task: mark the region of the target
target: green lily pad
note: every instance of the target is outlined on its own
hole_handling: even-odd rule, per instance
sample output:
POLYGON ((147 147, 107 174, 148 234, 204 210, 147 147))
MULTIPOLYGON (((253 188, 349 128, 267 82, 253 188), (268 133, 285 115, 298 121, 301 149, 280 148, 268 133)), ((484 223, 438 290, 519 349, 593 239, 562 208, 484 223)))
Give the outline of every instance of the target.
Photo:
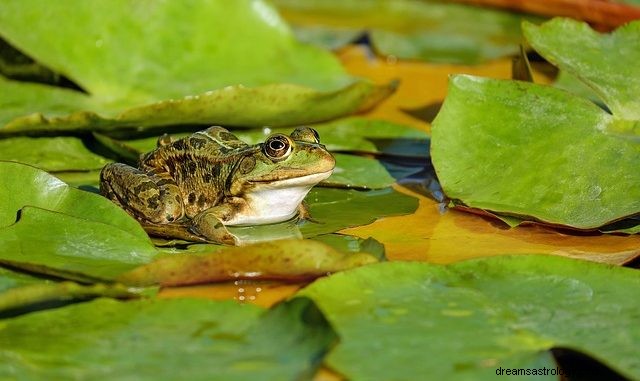
POLYGON ((274 241, 239 247, 228 247, 210 254, 199 255, 185 254, 175 254, 159 258, 147 265, 139 267, 118 277, 118 281, 128 285, 141 286, 159 285, 164 286, 175 286, 237 280, 238 279, 261 279, 297 281, 314 279, 327 274, 377 262, 377 258, 370 254, 359 252, 346 253, 340 252, 321 242, 312 240, 290 240, 274 241))
POLYGON ((27 206, 21 209, 20 218, 14 225, 0 229, 0 262, 35 272, 54 275, 69 279, 83 281, 111 281, 119 275, 140 265, 150 262, 157 253, 156 249, 150 242, 147 236, 138 237, 112 225, 39 208, 27 206))
POLYGON ((339 335, 340 341, 325 360, 327 365, 350 380, 385 380, 414 379, 416 374, 444 380, 494 380, 500 368, 548 369, 547 376, 537 374, 535 379, 557 380, 559 376, 549 373, 557 368, 547 351, 552 348, 569 348, 592 357, 630 379, 640 379, 640 359, 637 355, 640 341, 639 314, 637 296, 640 291, 640 278, 635 270, 549 256, 501 256, 441 266, 419 263, 388 262, 360 268, 317 281, 298 294, 315 302, 339 335))
POLYGON ((1 267, 0 268, 0 293, 2 293, 13 288, 21 287, 35 284, 45 282, 47 282, 44 280, 28 274, 14 271, 1 267))
POLYGON ((47 171, 83 171, 100 169, 110 161, 88 149, 79 138, 71 137, 43 137, 39 138, 23 137, 14 137, 12 138, 0 139, 0 161, 14 161, 23 163, 38 167, 47 171))
POLYGON ((322 182, 321 185, 328 186, 367 189, 378 189, 388 187, 395 183, 396 179, 387 170, 380 161, 372 158, 345 154, 334 154, 336 161, 336 165, 331 176, 322 182))
MULTIPOLYGON (((14 288, 0 293, 0 318, 17 315, 23 313, 31 312, 33 308, 40 309, 43 307, 54 306, 58 303, 67 303, 73 301, 84 300, 103 296, 117 298, 130 298, 138 296, 136 290, 127 288, 118 284, 112 285, 99 284, 91 285, 84 285, 72 282, 64 281, 66 282, 43 282, 14 288)), ((2 275, 0 275, 0 282, 2 282, 2 275)))
POLYGON ((334 232, 350 227, 369 224, 380 218, 413 213, 418 208, 418 199, 401 193, 389 188, 367 191, 348 190, 316 187, 311 190, 306 199, 312 219, 311 221, 303 221, 299 229, 306 238, 334 232))
POLYGON ((308 379, 315 371, 322 356, 335 339, 333 332, 314 306, 307 301, 279 306, 267 312, 257 306, 196 299, 146 300, 131 302, 120 302, 108 299, 100 299, 95 301, 5 320, 0 323, 0 378, 39 380, 64 379, 209 380, 281 380, 308 379))
POLYGON ((378 0, 345 1, 335 0, 331 1, 323 0, 301 2, 294 0, 274 0, 286 19, 294 25, 297 36, 304 41, 326 46, 326 41, 330 41, 333 49, 335 40, 343 40, 345 35, 358 34, 367 28, 374 46, 380 53, 406 59, 419 59, 434 62, 473 64, 517 53, 522 39, 520 23, 525 16, 508 12, 438 1, 396 0, 392 1, 378 0))
POLYGON ((143 7, 134 0, 99 1, 89 5, 79 0, 63 4, 49 4, 41 0, 7 1, 0 11, 0 35, 37 61, 75 81, 90 94, 40 85, 0 80, 0 124, 5 125, 1 133, 39 133, 63 130, 90 130, 103 131, 131 127, 197 123, 257 126, 269 125, 278 126, 322 121, 370 107, 394 90, 388 86, 376 86, 366 81, 358 81, 347 75, 337 59, 327 52, 296 42, 287 27, 272 7, 263 1, 196 1, 192 3, 160 3, 143 7), (51 20, 66 20, 52 33, 42 26, 51 20))
POLYGON ((606 132, 617 120, 591 102, 555 88, 521 82, 487 79, 468 76, 455 76, 450 81, 448 95, 441 110, 433 124, 431 152, 434 166, 444 191, 450 198, 460 200, 467 206, 515 216, 528 216, 547 223, 565 225, 581 229, 594 229, 611 222, 640 212, 640 174, 632 167, 640 158, 640 145, 636 139, 606 132))
MULTIPOLYGON (((43 208, 79 218, 110 225, 139 240, 148 240, 147 235, 137 222, 123 210, 102 196, 73 188, 46 172, 27 165, 11 162, 0 162, 0 177, 7 179, 0 188, 0 228, 13 224, 16 220, 18 211, 27 205, 43 208)), ((39 230, 33 234, 41 234, 39 230)))
POLYGON ((594 90, 618 118, 629 120, 640 120, 640 67, 637 63, 640 59, 640 51, 637 46, 640 35, 640 22, 631 22, 608 34, 601 34, 591 29, 586 23, 564 18, 558 18, 538 26, 526 22, 523 26, 525 36, 533 48, 553 64, 575 76, 594 90))

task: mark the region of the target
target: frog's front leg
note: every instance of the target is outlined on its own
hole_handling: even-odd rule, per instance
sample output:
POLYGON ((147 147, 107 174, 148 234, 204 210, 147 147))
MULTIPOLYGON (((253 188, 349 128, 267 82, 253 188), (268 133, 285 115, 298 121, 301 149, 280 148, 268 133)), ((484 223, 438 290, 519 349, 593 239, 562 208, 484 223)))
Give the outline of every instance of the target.
POLYGON ((143 220, 158 224, 165 224, 181 219, 184 213, 182 198, 179 189, 173 180, 168 174, 150 175, 136 168, 120 163, 112 163, 104 167, 100 175, 100 192, 134 216, 143 220))
POLYGON ((213 207, 203 211, 198 214, 190 221, 189 230, 196 234, 206 238, 211 241, 231 245, 237 245, 238 243, 236 237, 229 232, 225 225, 225 223, 229 221, 235 210, 235 204, 233 203, 224 204, 213 207))

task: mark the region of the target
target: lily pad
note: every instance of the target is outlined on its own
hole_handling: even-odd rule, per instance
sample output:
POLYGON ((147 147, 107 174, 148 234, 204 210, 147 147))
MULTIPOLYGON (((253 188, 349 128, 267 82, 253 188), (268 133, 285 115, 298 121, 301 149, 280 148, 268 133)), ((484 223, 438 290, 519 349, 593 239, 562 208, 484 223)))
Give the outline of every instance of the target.
MULTIPOLYGON (((110 225, 139 240, 148 240, 147 235, 137 222, 133 219, 123 210, 102 196, 73 188, 46 172, 24 164, 9 162, 0 162, 0 177, 7 179, 0 188, 0 228, 13 224, 16 220, 18 211, 27 205, 43 208, 83 219, 110 225)), ((32 233, 37 236, 42 231, 38 230, 32 233)))
POLYGON ((631 22, 608 34, 601 34, 591 29, 586 23, 564 18, 558 18, 538 26, 526 22, 523 27, 526 38, 534 49, 556 66, 576 77, 593 89, 611 110, 616 117, 627 120, 640 120, 640 66, 636 64, 640 59, 640 51, 637 46, 640 35, 640 22, 631 22))
POLYGON ((217 282, 241 279, 262 279, 297 281, 314 279, 324 275, 379 261, 375 256, 363 252, 349 253, 340 252, 321 242, 312 240, 279 240, 240 247, 229 247, 207 255, 175 254, 159 258, 147 265, 139 267, 118 277, 119 281, 125 284, 137 286, 148 286, 152 285, 173 286, 217 282))
POLYGON ((617 120, 591 102, 555 88, 521 82, 487 79, 468 76, 455 76, 450 80, 449 93, 439 114, 434 122, 431 148, 433 163, 444 191, 450 198, 460 200, 467 206, 510 215, 529 216, 546 223, 565 225, 580 229, 594 229, 611 222, 640 212, 640 173, 634 170, 633 164, 640 159, 640 145, 636 139, 606 132, 617 120))
POLYGON ((368 191, 347 190, 316 187, 310 191, 306 199, 312 219, 311 221, 304 221, 299 228, 305 237, 310 237, 335 232, 350 227, 369 224, 380 218, 397 215, 410 214, 418 208, 418 200, 413 197, 400 193, 390 188, 368 191))
MULTIPOLYGON (((57 303, 65 303, 89 299, 99 297, 128 298, 137 297, 138 295, 135 289, 130 289, 120 285, 107 285, 103 284, 85 285, 67 281, 63 282, 43 282, 10 289, 0 293, 0 318, 8 316, 15 316, 22 313, 30 312, 34 309, 42 309, 48 307, 55 307, 57 303)), ((2 275, 0 275, 0 282, 2 282, 2 275)))
POLYGON ((388 86, 376 86, 366 81, 359 81, 347 75, 336 58, 327 52, 297 42, 273 8, 263 1, 195 1, 191 3, 160 3, 141 7, 137 1, 128 0, 95 2, 90 5, 78 0, 63 4, 49 4, 39 0, 6 2, 0 11, 0 35, 25 53, 80 85, 88 94, 41 85, 22 83, 1 79, 0 95, 2 133, 40 133, 55 130, 112 130, 124 127, 153 126, 192 123, 235 125, 290 125, 322 121, 370 107, 394 90, 388 86), (52 33, 42 26, 51 20, 66 20, 52 33))
POLYGON ((26 286, 44 282, 47 282, 44 280, 28 274, 14 271, 1 267, 0 268, 0 293, 4 292, 13 288, 26 286))
POLYGON ((315 302, 339 335, 340 341, 325 360, 328 366, 350 380, 383 380, 414 379, 416 374, 426 374, 435 379, 476 380, 493 380, 500 368, 548 369, 547 375, 537 373, 538 379, 559 379, 549 371, 558 369, 547 351, 552 348, 570 348, 594 358, 630 379, 640 378, 640 360, 637 355, 640 332, 636 322, 639 318, 637 295, 640 290, 640 278, 635 270, 548 256, 517 256, 475 260, 444 266, 420 263, 390 262, 360 268, 317 281, 298 294, 315 302), (370 340, 375 331, 375 341, 370 340))
POLYGON ((326 46, 326 41, 331 42, 330 48, 335 47, 335 40, 344 40, 346 36, 368 30, 373 45, 380 53, 406 59, 419 59, 431 62, 473 64, 517 53, 522 38, 520 23, 525 16, 508 12, 438 1, 396 0, 392 1, 378 0, 345 1, 335 0, 331 1, 323 0, 301 2, 293 0, 274 0, 285 18, 294 25, 297 37, 304 41, 326 46))
POLYGON ((39 208, 27 206, 21 209, 19 220, 11 226, 0 229, 0 262, 35 272, 54 275, 69 279, 84 281, 111 281, 119 275, 140 265, 150 262, 157 253, 156 249, 150 242, 147 236, 140 238, 112 225, 39 208))
POLYGON ((267 312, 257 306, 237 304, 231 301, 221 302, 193 299, 147 300, 131 302, 121 302, 108 299, 100 299, 95 301, 27 315, 3 321, 0 327, 0 378, 42 380, 79 378, 83 379, 190 380, 287 380, 310 378, 323 355, 336 338, 332 330, 313 305, 305 301, 280 306, 267 312))
POLYGON ((0 139, 0 161, 14 161, 32 165, 50 172, 61 171, 85 171, 99 169, 111 161, 93 152, 86 147, 81 140, 75 137, 42 137, 38 138, 24 137, 14 137, 12 138, 0 139))

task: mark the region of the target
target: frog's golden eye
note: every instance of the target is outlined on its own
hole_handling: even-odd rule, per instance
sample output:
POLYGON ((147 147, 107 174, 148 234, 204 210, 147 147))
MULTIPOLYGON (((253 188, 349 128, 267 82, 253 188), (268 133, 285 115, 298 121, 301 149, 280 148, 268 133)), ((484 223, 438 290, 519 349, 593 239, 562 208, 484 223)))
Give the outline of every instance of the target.
POLYGON ((317 131, 311 128, 307 127, 297 127, 291 134, 291 138, 297 141, 303 141, 311 143, 319 143, 320 141, 319 135, 317 131))
POLYGON ((284 135, 278 134, 270 137, 266 140, 263 146, 264 153, 271 159, 275 161, 282 160, 289 156, 291 152, 291 143, 288 137, 284 135))

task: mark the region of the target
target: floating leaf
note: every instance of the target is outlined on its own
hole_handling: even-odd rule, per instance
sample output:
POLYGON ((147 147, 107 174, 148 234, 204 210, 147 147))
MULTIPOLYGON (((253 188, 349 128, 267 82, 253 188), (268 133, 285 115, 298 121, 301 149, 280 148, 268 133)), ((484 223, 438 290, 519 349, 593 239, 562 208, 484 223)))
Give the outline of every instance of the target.
POLYGON ((325 180, 320 184, 328 186, 335 186, 352 188, 371 189, 378 189, 388 187, 393 184, 396 180, 379 161, 372 158, 343 154, 334 154, 336 161, 336 165, 332 174, 328 179, 325 180))
POLYGON ((467 76, 456 76, 451 79, 449 93, 439 114, 434 122, 432 138, 432 158, 442 187, 450 198, 460 200, 468 206, 516 216, 530 216, 547 223, 565 225, 581 229, 594 229, 613 221, 640 212, 640 174, 632 168, 640 158, 640 145, 635 139, 604 133, 616 120, 593 103, 555 88, 519 82, 485 79, 467 76))
POLYGON ((23 137, 14 137, 12 138, 0 139, 0 160, 5 161, 15 161, 35 166, 48 171, 83 171, 100 169, 111 161, 96 154, 87 148, 80 139, 73 137, 43 137, 39 138, 23 137))
POLYGON ((80 281, 112 280, 122 273, 149 262, 158 253, 146 235, 141 238, 108 224, 29 206, 21 210, 20 219, 13 225, 0 229, 0 263, 9 264, 13 266, 45 274, 50 274, 80 281))
POLYGON ((390 188, 368 191, 345 190, 317 187, 312 189, 306 199, 313 221, 304 221, 300 228, 305 237, 312 237, 318 235, 335 232, 344 228, 368 224, 379 218, 395 215, 408 214, 414 212, 418 204, 415 198, 398 192, 390 188))
POLYGON ((640 51, 637 46, 640 35, 640 22, 631 22, 608 34, 601 34, 591 29, 586 23, 564 18, 558 18, 538 26, 528 23, 524 23, 524 31, 527 39, 534 49, 555 65, 576 77, 593 89, 618 118, 629 120, 640 120, 640 66, 636 64, 640 59, 640 51))
POLYGON ((13 288, 31 285, 44 282, 46 281, 28 274, 14 271, 1 267, 0 268, 0 293, 13 288))
POLYGON ((173 286, 215 282, 244 279, 309 280, 331 273, 376 262, 375 256, 364 253, 345 253, 337 251, 330 246, 314 240, 280 240, 239 247, 230 247, 205 255, 175 254, 158 259, 148 265, 142 266, 120 276, 117 280, 128 285, 145 286, 159 284, 163 286, 173 286))
POLYGON ((305 300, 280 306, 267 312, 256 306, 192 299, 150 300, 123 302, 105 299, 27 315, 3 321, 0 327, 0 378, 41 380, 62 379, 104 379, 169 380, 173 379, 208 380, 281 380, 306 379, 312 375, 318 365, 319 360, 335 339, 333 332, 314 306, 305 300))
MULTIPOLYGON (((42 283, 13 288, 7 291, 0 293, 0 318, 4 317, 8 315, 13 316, 20 313, 31 312, 30 308, 42 308, 43 305, 48 306, 55 306, 55 303, 61 303, 70 302, 76 300, 84 300, 101 296, 119 298, 131 298, 137 296, 135 290, 119 285, 106 285, 102 284, 90 285, 83 285, 72 282, 42 282, 42 283)), ((0 274, 0 282, 3 281, 0 274)))
MULTIPOLYGON (((18 211, 27 205, 39 207, 84 219, 111 225, 140 240, 148 240, 147 235, 136 221, 129 216, 126 212, 105 198, 99 195, 79 190, 69 186, 53 176, 41 170, 24 164, 9 162, 0 162, 0 177, 12 181, 5 181, 0 189, 0 227, 7 226, 15 222, 18 211)), ((40 229, 33 234, 41 234, 40 229)))
MULTIPOLYGON (((311 298, 318 305, 340 337, 340 342, 329 355, 326 363, 349 380, 377 379, 382 380, 412 379, 417 374, 427 374, 437 379, 476 380, 495 379, 498 368, 557 368, 546 351, 555 347, 569 348, 589 355, 630 379, 640 378, 640 360, 637 355, 640 330, 635 322, 639 319, 637 295, 640 290, 640 278, 634 270, 547 256, 519 256, 494 258, 462 262, 447 266, 401 262, 389 262, 360 268, 317 281, 298 295, 311 298), (375 347, 372 348, 371 333, 375 332, 375 347), (373 348, 377 356, 369 356, 373 348)), ((558 379, 548 374, 545 379, 558 379)))
POLYGON ((522 38, 520 27, 522 15, 495 10, 436 1, 395 0, 390 2, 384 0, 352 1, 328 0, 299 2, 294 0, 276 0, 275 2, 285 18, 295 26, 297 36, 304 41, 316 43, 325 46, 328 35, 341 40, 345 34, 358 32, 368 28, 374 47, 383 54, 409 59, 419 59, 435 62, 460 63, 465 64, 476 63, 516 53, 522 38))
POLYGON ((230 5, 223 1, 196 1, 192 3, 159 3, 142 7, 135 0, 99 1, 90 5, 78 0, 63 4, 45 4, 40 0, 6 2, 0 11, 0 34, 15 46, 48 67, 75 81, 90 94, 0 79, 0 95, 2 133, 40 133, 55 130, 89 130, 104 131, 130 127, 196 123, 234 125, 290 125, 322 121, 370 107, 388 95, 393 88, 355 80, 346 74, 334 56, 319 49, 296 42, 274 9, 262 1, 236 1, 230 5), (53 19, 67 21, 54 32, 38 27, 53 19), (229 30, 242 31, 229 38, 229 30))

